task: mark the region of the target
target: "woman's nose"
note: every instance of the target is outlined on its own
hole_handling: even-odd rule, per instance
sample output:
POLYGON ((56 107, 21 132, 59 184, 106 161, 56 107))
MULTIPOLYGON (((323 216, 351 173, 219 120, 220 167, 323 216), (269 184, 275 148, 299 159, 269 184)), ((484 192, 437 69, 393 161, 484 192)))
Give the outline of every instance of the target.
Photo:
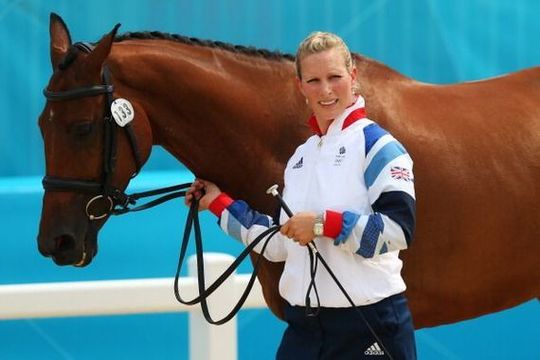
POLYGON ((328 95, 332 93, 332 89, 330 84, 327 82, 323 82, 321 85, 321 91, 323 95, 328 95))

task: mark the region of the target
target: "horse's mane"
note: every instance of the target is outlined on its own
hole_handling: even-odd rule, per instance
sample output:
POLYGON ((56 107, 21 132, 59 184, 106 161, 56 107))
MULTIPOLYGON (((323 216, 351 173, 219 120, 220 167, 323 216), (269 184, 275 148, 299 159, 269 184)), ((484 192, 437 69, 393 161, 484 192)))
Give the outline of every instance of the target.
POLYGON ((140 40, 169 40, 178 42, 189 45, 200 46, 223 49, 229 51, 253 56, 257 56, 272 60, 280 60, 284 59, 294 61, 295 57, 293 55, 269 50, 256 48, 251 46, 236 45, 219 41, 205 40, 193 37, 189 37, 176 34, 165 33, 156 31, 147 31, 143 32, 129 32, 116 36, 114 41, 118 42, 135 39, 140 40))

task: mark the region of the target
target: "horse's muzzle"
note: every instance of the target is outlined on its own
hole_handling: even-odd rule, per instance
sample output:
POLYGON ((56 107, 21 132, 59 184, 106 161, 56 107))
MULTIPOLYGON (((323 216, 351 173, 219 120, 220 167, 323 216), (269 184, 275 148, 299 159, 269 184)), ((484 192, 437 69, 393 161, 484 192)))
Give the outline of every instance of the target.
POLYGON ((42 255, 47 257, 51 257, 57 265, 71 265, 81 267, 88 265, 92 260, 97 251, 95 247, 92 249, 88 249, 86 238, 81 244, 77 244, 76 238, 69 234, 64 234, 57 236, 49 243, 51 245, 47 248, 43 246, 43 239, 39 239, 39 250, 42 255))

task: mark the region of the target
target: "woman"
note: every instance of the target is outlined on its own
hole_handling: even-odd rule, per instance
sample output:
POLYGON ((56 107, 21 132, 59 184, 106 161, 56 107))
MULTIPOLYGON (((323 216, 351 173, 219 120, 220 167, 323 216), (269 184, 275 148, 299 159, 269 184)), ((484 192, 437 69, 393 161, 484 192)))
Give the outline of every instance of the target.
MULTIPOLYGON (((400 273, 402 265, 397 253, 410 245, 415 223, 415 198, 411 159, 401 144, 374 122, 366 118, 363 98, 356 93, 357 70, 347 46, 337 35, 318 32, 311 34, 300 44, 296 58, 297 79, 299 88, 314 113, 308 122, 315 133, 294 152, 285 169, 283 198, 295 215, 289 219, 282 211, 280 215, 281 235, 272 239, 263 255, 271 261, 285 261, 285 266, 279 285, 280 294, 286 300, 285 319, 288 324, 277 353, 277 359, 357 359, 390 354, 395 359, 415 359, 416 353, 412 320, 403 292, 406 287, 400 273), (306 245, 313 242, 357 307, 351 305, 326 270, 320 266, 314 277, 318 297, 311 287, 310 257, 306 245), (320 306, 314 314, 307 311, 313 304, 320 306)), ((272 219, 251 209, 245 202, 233 200, 213 183, 199 179, 194 182, 185 199, 188 205, 194 197, 200 198, 200 209, 209 209, 220 218, 219 225, 229 234, 247 245, 272 224, 272 219)))

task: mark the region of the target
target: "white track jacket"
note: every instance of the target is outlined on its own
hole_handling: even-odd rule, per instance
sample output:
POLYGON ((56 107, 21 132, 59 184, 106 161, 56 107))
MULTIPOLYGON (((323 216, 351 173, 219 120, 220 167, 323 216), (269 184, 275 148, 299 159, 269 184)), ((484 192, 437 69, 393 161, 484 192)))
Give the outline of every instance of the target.
MULTIPOLYGON (((315 134, 297 149, 289 160, 285 170, 283 198, 293 212, 312 211, 325 214, 324 235, 314 239, 317 248, 357 306, 367 305, 404 291, 406 287, 401 275, 402 262, 398 257, 399 250, 407 248, 413 236, 415 223, 415 197, 412 159, 400 143, 391 135, 365 116, 363 97, 359 97, 355 103, 333 121, 325 135, 315 134)), ((263 257, 271 261, 285 261, 285 267, 279 283, 279 290, 282 297, 292 305, 306 306, 305 299, 311 278, 308 250, 278 233, 269 243, 263 257)), ((272 218, 254 211, 244 201, 235 201, 223 193, 210 205, 210 210, 220 217, 219 224, 226 233, 247 245, 272 224, 272 218)), ((351 307, 348 302, 323 266, 319 264, 315 279, 320 299, 320 307, 351 307)), ((309 122, 317 134, 319 129, 313 116, 309 122)), ((284 223, 288 216, 281 210, 279 223, 284 223)), ((310 297, 311 305, 318 304, 312 291, 310 297)), ((255 250, 260 251, 261 244, 255 250)))

